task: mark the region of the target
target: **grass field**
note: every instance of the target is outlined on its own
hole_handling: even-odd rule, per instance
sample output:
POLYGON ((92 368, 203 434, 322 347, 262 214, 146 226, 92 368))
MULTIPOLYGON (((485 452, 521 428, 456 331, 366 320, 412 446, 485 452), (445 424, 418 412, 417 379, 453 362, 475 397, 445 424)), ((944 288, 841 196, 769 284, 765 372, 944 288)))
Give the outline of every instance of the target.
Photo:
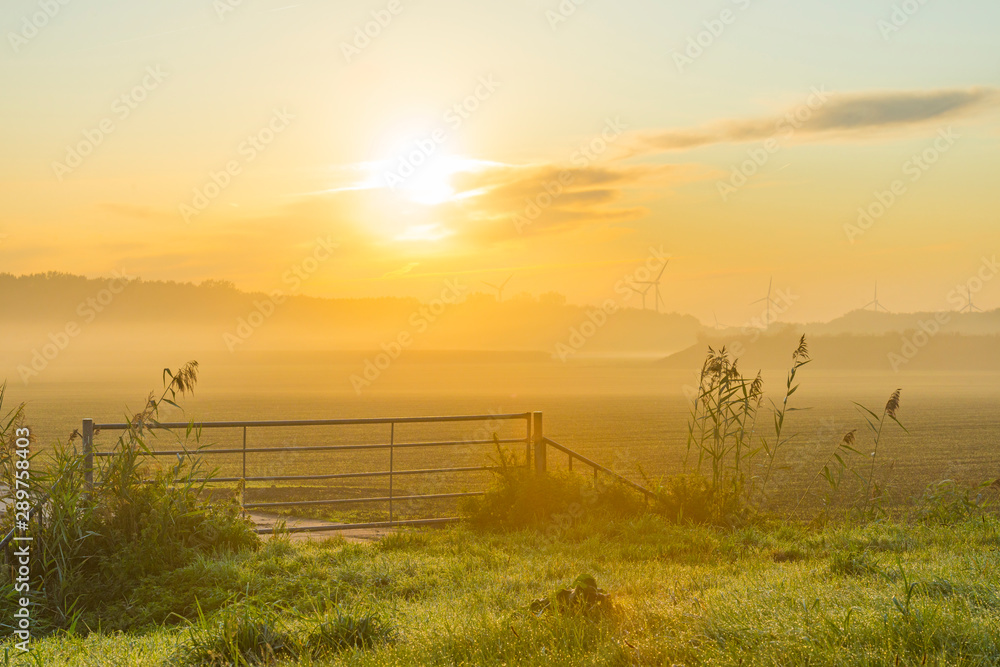
MULTIPOLYGON (((683 413, 677 400, 655 420, 641 420, 665 398, 580 399, 567 412, 547 411, 546 434, 657 490, 653 503, 614 483, 593 486, 589 476, 564 473, 565 458, 552 451, 548 476, 527 471, 520 442, 503 455, 490 442, 467 446, 463 441, 524 437, 523 421, 500 426, 466 423, 396 431, 393 443, 459 439, 459 447, 399 448, 394 470, 490 463, 501 465, 496 475, 482 471, 442 480, 402 475, 396 493, 490 489, 484 501, 452 502, 453 507, 397 507, 396 516, 465 512, 473 521, 446 529, 395 533, 377 543, 358 545, 335 538, 316 543, 293 543, 279 536, 261 545, 233 503, 201 507, 204 496, 186 481, 204 474, 189 461, 150 484, 145 447, 175 449, 171 434, 147 436, 133 426, 113 457, 102 459, 101 484, 86 493, 76 454, 44 449, 59 480, 37 527, 40 583, 33 591, 38 618, 33 653, 17 656, 11 640, 2 645, 6 664, 67 665, 612 665, 767 665, 1000 664, 997 489, 995 467, 995 393, 958 392, 934 405, 922 393, 901 408, 910 430, 881 427, 900 407, 897 393, 845 450, 835 444, 861 420, 846 396, 826 389, 819 412, 788 413, 799 437, 774 435, 782 454, 750 460, 726 451, 710 477, 664 477, 683 468, 683 413), (851 482, 820 494, 817 473, 839 451, 851 482), (774 485, 763 492, 773 467, 774 485)), ((287 451, 247 460, 248 475, 276 476, 386 470, 385 449, 366 449, 354 458, 287 451)), ((246 489, 248 501, 386 495, 384 476, 340 483, 262 480, 246 489)), ((278 427, 254 434, 250 446, 382 443, 387 435, 367 426, 333 434, 278 427)), ((383 519, 384 506, 309 506, 311 514, 337 519, 383 519)), ((190 392, 196 369, 187 367, 171 379, 150 413, 176 391, 190 392)), ((751 430, 727 427, 721 441, 714 426, 699 448, 745 440, 751 430)), ((206 461, 224 476, 239 476, 240 455, 206 461)), ((742 401, 727 405, 729 424, 751 423, 742 401)), ((217 433, 211 445, 237 447, 241 433, 217 433)), ((226 482, 213 495, 240 493, 238 483, 226 482)), ((11 614, 16 599, 8 589, 2 601, 11 614)), ((308 412, 310 403, 279 404, 308 412)), ((102 451, 109 447, 107 431, 98 438, 102 451)), ((713 413, 706 407, 701 423, 710 425, 713 413)), ((514 411, 499 405, 478 412, 514 411)))
POLYGON ((952 525, 884 523, 816 529, 786 525, 728 529, 671 525, 653 514, 616 522, 586 515, 543 529, 507 533, 479 532, 464 527, 396 534, 370 545, 349 544, 337 538, 314 544, 271 540, 257 551, 203 560, 148 582, 108 615, 128 619, 131 631, 49 636, 36 644, 34 662, 18 659, 10 664, 77 665, 183 665, 191 627, 170 612, 197 619, 199 605, 207 616, 193 646, 203 646, 218 638, 222 618, 257 619, 271 635, 304 641, 321 620, 340 617, 373 623, 361 646, 328 651, 323 658, 281 656, 278 665, 660 665, 683 664, 740 665, 996 665, 1000 660, 1000 523, 995 516, 982 516, 952 525), (610 606, 585 610, 531 612, 531 602, 569 585, 582 573, 591 574, 610 597, 610 606))

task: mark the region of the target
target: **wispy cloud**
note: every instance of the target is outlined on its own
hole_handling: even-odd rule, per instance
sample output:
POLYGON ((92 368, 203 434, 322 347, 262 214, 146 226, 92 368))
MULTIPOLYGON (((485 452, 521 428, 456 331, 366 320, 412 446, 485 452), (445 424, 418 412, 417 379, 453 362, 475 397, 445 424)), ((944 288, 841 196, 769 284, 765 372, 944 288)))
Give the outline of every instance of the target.
POLYGON ((989 87, 977 87, 966 89, 948 89, 925 91, 885 91, 847 94, 827 94, 830 98, 811 109, 807 118, 794 118, 795 109, 777 115, 753 118, 719 120, 697 127, 673 129, 643 134, 634 142, 633 153, 688 150, 714 144, 750 142, 767 139, 787 128, 794 128, 797 142, 815 141, 841 137, 854 138, 879 137, 898 130, 970 116, 997 105, 1000 100, 1000 89, 989 87))
POLYGON ((636 204, 644 190, 665 191, 685 183, 712 177, 713 171, 695 165, 597 165, 581 167, 546 164, 545 165, 507 166, 456 176, 454 183, 457 192, 474 194, 451 203, 445 211, 446 219, 456 221, 467 235, 479 240, 502 240, 523 234, 534 235, 570 231, 586 225, 623 223, 639 219, 648 214, 648 209, 636 204), (514 227, 517 216, 530 219, 530 225, 514 227))

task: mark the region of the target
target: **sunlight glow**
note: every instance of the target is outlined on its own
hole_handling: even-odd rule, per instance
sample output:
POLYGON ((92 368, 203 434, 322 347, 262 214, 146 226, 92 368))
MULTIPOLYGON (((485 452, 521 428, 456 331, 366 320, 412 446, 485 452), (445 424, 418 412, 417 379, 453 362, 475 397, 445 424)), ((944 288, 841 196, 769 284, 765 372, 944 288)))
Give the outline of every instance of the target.
POLYGON ((453 232, 445 228, 439 223, 413 225, 408 227, 403 233, 395 237, 395 241, 438 241, 453 235, 453 232))
POLYGON ((459 156, 444 154, 433 154, 427 155, 418 151, 412 151, 408 154, 400 153, 401 157, 377 162, 378 173, 377 177, 384 187, 412 202, 432 206, 463 197, 469 193, 457 193, 453 181, 454 175, 481 170, 496 163, 487 162, 459 156))

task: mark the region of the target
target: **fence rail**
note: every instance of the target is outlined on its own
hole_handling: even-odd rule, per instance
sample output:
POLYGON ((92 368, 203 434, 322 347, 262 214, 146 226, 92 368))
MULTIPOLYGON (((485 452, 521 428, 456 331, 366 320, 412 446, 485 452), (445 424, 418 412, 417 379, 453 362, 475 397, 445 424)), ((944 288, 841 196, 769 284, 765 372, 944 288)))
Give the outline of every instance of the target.
POLYGON ((656 495, 644 487, 629 480, 623 476, 588 458, 548 438, 544 438, 544 443, 568 455, 568 467, 571 472, 573 468, 572 463, 574 459, 579 461, 593 468, 595 480, 598 476, 598 472, 602 472, 609 476, 614 480, 627 486, 643 494, 646 500, 655 499, 656 495))
MULTIPOLYGON (((544 436, 542 412, 505 414, 349 419, 186 422, 156 422, 145 424, 144 428, 162 430, 239 429, 242 436, 242 447, 212 448, 208 446, 189 449, 151 450, 149 455, 167 457, 241 455, 239 476, 207 477, 188 480, 198 483, 241 483, 240 505, 245 510, 281 507, 314 507, 361 503, 388 503, 389 521, 287 527, 288 532, 320 531, 417 525, 433 525, 457 521, 459 517, 438 517, 414 519, 397 519, 394 514, 394 504, 401 502, 453 499, 485 495, 483 491, 419 494, 395 494, 394 478, 489 471, 497 470, 496 466, 456 466, 432 468, 396 469, 394 453, 398 449, 449 447, 468 445, 525 445, 525 466, 534 465, 535 472, 547 473, 547 454, 549 447, 568 456, 568 468, 572 472, 574 460, 592 468, 596 480, 600 473, 642 494, 647 500, 656 498, 654 493, 595 461, 544 436), (389 469, 358 472, 321 472, 304 475, 248 475, 247 454, 302 452, 368 451, 389 450, 389 469), (246 486, 249 482, 315 481, 388 478, 388 495, 354 498, 339 498, 261 502, 246 502, 246 486), (267 447, 247 446, 247 432, 258 428, 347 426, 382 425, 389 427, 388 442, 352 444, 267 447), (525 421, 525 437, 508 438, 396 442, 396 426, 406 424, 435 424, 518 420, 525 421)), ((93 485, 94 459, 115 456, 114 451, 95 451, 94 436, 102 431, 124 431, 133 426, 127 423, 96 423, 91 419, 84 419, 82 426, 82 451, 86 483, 93 485)), ((0 543, 0 550, 4 550, 14 537, 13 529, 0 543)), ((271 532, 260 528, 260 533, 271 532)))
MULTIPOLYGON (((197 483, 241 483, 240 505, 245 511, 273 508, 312 507, 381 503, 388 503, 388 521, 301 527, 292 532, 350 529, 360 527, 376 527, 457 521, 458 517, 398 520, 396 516, 396 505, 401 502, 432 501, 480 496, 483 492, 396 494, 394 486, 396 478, 464 473, 496 470, 495 466, 467 466, 425 467, 414 469, 397 469, 395 451, 429 448, 494 445, 524 445, 526 462, 530 460, 532 438, 541 434, 532 433, 533 413, 511 413, 446 416, 296 420, 176 422, 154 422, 146 425, 149 429, 195 431, 207 429, 234 429, 242 433, 241 446, 218 448, 207 447, 153 450, 148 453, 155 457, 241 455, 239 475, 192 479, 197 483), (255 475, 248 469, 247 454, 339 452, 339 451, 389 451, 388 469, 359 472, 327 472, 303 475, 255 475), (388 494, 368 497, 258 502, 247 502, 246 489, 248 482, 274 482, 319 481, 372 478, 388 478, 388 494), (373 442, 350 444, 290 446, 248 446, 248 434, 255 429, 291 427, 340 427, 345 426, 388 426, 388 442, 373 442), (508 438, 433 440, 417 442, 397 441, 396 426, 412 424, 445 424, 512 421, 524 420, 525 437, 508 438)), ((132 426, 127 423, 96 423, 91 419, 84 419, 81 432, 85 475, 88 484, 93 484, 94 459, 115 456, 114 451, 95 451, 94 436, 103 431, 125 431, 132 426)))

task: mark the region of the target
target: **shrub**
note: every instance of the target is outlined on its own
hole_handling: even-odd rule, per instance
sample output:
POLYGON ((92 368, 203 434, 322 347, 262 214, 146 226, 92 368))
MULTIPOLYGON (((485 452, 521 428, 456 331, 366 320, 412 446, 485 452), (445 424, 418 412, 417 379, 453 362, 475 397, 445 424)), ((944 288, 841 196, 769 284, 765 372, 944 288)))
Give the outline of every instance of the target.
POLYGON ((671 521, 680 522, 708 523, 715 517, 712 508, 718 504, 713 497, 714 493, 711 483, 701 475, 688 473, 669 477, 662 481, 656 489, 657 499, 655 509, 671 521))
MULTIPOLYGON (((260 540, 235 503, 210 503, 203 500, 204 482, 195 481, 212 476, 204 470, 195 452, 169 470, 150 475, 151 457, 147 441, 162 404, 176 405, 174 399, 192 390, 197 380, 197 363, 192 361, 175 375, 166 369, 164 394, 157 398, 151 395, 144 410, 130 418, 110 457, 100 458, 91 489, 86 482, 83 461, 75 446, 79 433, 74 433, 66 443, 55 446, 46 470, 32 470, 33 496, 30 503, 40 509, 31 528, 37 572, 32 573, 42 581, 34 593, 41 627, 73 627, 80 618, 114 628, 129 628, 129 617, 104 617, 101 612, 128 597, 144 578, 176 569, 192 561, 198 554, 257 547, 260 540)), ((181 443, 197 433, 188 428, 181 443)))
POLYGON ((370 613, 365 613, 355 616, 338 609, 326 614, 307 637, 304 649, 314 658, 323 658, 345 649, 354 648, 366 649, 392 640, 391 628, 378 616, 370 613))
POLYGON ((487 490, 483 497, 470 499, 463 506, 465 512, 475 526, 507 529, 537 526, 552 522, 556 517, 568 516, 573 520, 586 510, 595 510, 605 515, 619 517, 634 515, 642 511, 643 503, 636 495, 619 484, 604 485, 592 483, 576 473, 551 473, 539 474, 518 462, 515 455, 501 448, 498 443, 495 471, 495 484, 487 490))

